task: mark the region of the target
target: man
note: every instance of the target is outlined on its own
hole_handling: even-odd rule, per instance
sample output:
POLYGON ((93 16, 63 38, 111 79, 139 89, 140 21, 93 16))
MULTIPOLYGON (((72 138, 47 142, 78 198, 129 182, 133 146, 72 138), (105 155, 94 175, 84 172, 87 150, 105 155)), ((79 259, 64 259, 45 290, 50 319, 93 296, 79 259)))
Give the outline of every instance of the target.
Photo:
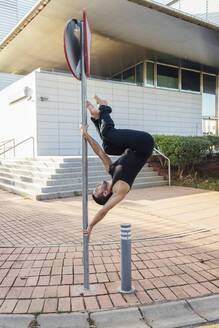
POLYGON ((97 184, 92 196, 97 203, 103 206, 97 213, 91 222, 83 233, 90 238, 90 234, 93 228, 107 213, 111 209, 123 199, 129 191, 137 175, 151 155, 153 150, 154 142, 152 136, 146 132, 126 129, 115 129, 113 120, 110 116, 112 110, 108 105, 107 101, 102 99, 95 95, 94 99, 99 108, 95 108, 88 100, 87 104, 87 108, 90 113, 93 122, 103 142, 103 150, 99 145, 87 132, 88 126, 84 126, 81 124, 80 129, 81 133, 86 139, 96 154, 101 160, 106 170, 112 177, 111 181, 104 181, 99 184, 97 184), (107 155, 121 155, 120 158, 113 163, 107 155))

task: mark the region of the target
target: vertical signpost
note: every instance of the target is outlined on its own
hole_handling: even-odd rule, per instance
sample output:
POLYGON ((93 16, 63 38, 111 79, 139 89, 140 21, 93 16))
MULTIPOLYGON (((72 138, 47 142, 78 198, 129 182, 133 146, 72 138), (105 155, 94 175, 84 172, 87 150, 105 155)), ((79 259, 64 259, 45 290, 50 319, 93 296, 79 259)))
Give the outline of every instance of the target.
MULTIPOLYGON (((87 229, 88 223, 88 214, 87 201, 88 179, 88 172, 87 149, 87 143, 86 139, 82 136, 82 191, 83 213, 83 229, 87 229)), ((82 114, 82 124, 85 125, 87 124, 86 99, 87 101, 87 82, 85 70, 85 64, 84 59, 85 61, 84 48, 85 50, 84 43, 84 24, 83 20, 80 24, 80 28, 81 32, 80 34, 81 38, 81 92, 82 114)), ((88 244, 88 237, 83 236, 83 249, 84 271, 84 289, 89 289, 89 267, 88 244)))
MULTIPOLYGON (((87 94, 87 79, 90 75, 90 55, 91 33, 89 26, 87 17, 86 10, 83 10, 83 20, 80 22, 74 19, 68 21, 65 28, 64 37, 64 46, 65 56, 70 70, 76 79, 81 80, 81 92, 82 114, 82 124, 85 125, 87 124, 87 112, 86 108, 87 94)), ((86 139, 82 136, 82 174, 83 218, 83 229, 87 229, 88 225, 88 210, 87 206, 88 196, 88 171, 87 148, 87 143, 86 139)), ((83 236, 83 250, 84 272, 84 283, 83 290, 86 291, 90 290, 89 281, 89 261, 88 240, 88 236, 83 236)))

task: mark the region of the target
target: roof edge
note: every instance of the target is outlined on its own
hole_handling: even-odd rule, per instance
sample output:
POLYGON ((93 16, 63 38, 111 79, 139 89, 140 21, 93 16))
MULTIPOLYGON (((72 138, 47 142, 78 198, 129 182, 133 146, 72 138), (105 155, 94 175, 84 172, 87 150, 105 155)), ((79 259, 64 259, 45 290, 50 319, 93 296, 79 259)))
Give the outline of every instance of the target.
MULTIPOLYGON (((160 4, 152 0, 127 0, 127 1, 138 4, 138 5, 156 10, 163 13, 170 15, 200 26, 219 32, 219 27, 216 25, 207 22, 196 17, 179 11, 173 8, 170 8, 165 5, 160 4)), ((2 41, 0 45, 0 52, 20 33, 38 14, 49 4, 51 0, 41 0, 23 17, 22 21, 17 24, 14 28, 2 41)))
POLYGON ((36 4, 31 9, 23 18, 13 29, 2 41, 0 44, 0 51, 2 51, 18 34, 35 18, 47 5, 51 0, 41 0, 36 4))
POLYGON ((195 16, 182 12, 176 9, 171 7, 171 8, 161 4, 152 0, 126 0, 133 3, 135 3, 144 7, 150 8, 169 15, 172 16, 176 17, 194 24, 219 32, 219 26, 216 25, 200 19, 195 16))

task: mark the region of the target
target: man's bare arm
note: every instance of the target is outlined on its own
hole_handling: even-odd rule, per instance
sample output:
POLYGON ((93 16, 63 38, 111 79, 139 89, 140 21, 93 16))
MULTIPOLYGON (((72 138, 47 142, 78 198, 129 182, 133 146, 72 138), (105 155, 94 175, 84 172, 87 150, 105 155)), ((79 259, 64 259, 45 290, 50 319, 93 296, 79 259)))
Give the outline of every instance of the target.
POLYGON ((86 128, 81 125, 81 131, 82 135, 86 138, 92 148, 96 154, 101 160, 107 172, 109 171, 109 168, 112 163, 111 159, 107 155, 102 149, 98 143, 97 142, 97 141, 92 138, 87 132, 86 128))
POLYGON ((105 205, 100 209, 94 217, 93 219, 86 230, 84 230, 84 235, 86 235, 90 238, 90 234, 94 226, 103 219, 110 209, 111 209, 117 204, 125 197, 127 193, 125 192, 126 193, 113 194, 109 199, 105 205))

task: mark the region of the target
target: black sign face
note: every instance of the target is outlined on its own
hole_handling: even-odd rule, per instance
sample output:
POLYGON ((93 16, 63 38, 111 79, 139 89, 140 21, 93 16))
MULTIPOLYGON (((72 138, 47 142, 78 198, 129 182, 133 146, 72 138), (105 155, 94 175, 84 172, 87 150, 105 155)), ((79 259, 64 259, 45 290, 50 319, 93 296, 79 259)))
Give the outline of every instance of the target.
POLYGON ((70 70, 75 77, 79 80, 81 80, 81 55, 80 34, 80 26, 78 21, 74 19, 72 19, 67 22, 64 33, 64 46, 65 56, 70 70))

